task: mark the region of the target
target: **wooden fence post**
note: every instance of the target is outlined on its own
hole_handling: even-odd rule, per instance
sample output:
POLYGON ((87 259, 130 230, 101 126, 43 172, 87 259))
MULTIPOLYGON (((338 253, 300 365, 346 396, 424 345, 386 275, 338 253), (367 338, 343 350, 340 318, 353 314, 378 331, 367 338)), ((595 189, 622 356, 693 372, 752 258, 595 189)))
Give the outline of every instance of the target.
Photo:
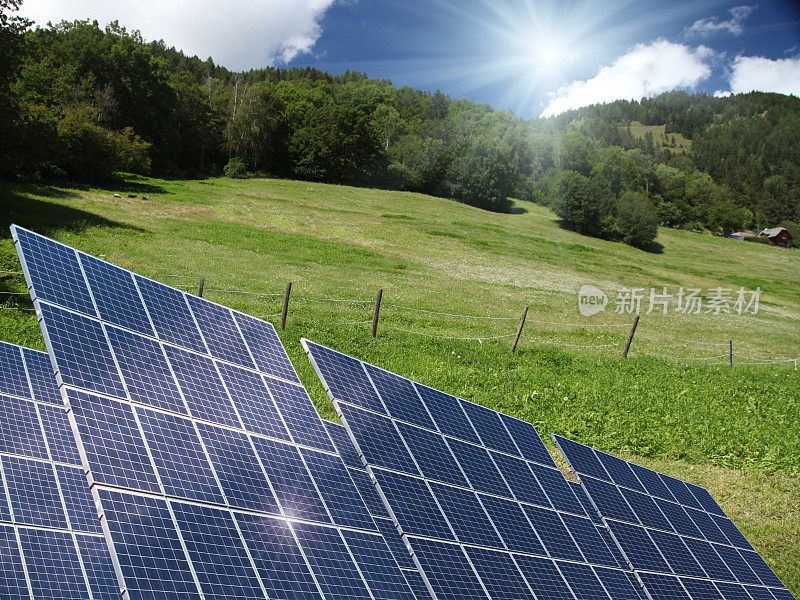
POLYGON ((286 320, 288 311, 288 307, 292 285, 292 281, 288 281, 286 286, 283 305, 281 317, 281 330, 284 331, 285 329, 286 320))
POLYGON ((629 335, 627 339, 623 353, 621 358, 626 358, 628 354, 629 350, 631 344, 640 318, 638 314, 637 314, 634 319, 629 335))
POLYGON ((200 278, 197 291, 197 296, 202 298, 203 294, 205 281, 205 278, 200 278))
POLYGON ((519 322, 517 331, 510 351, 512 353, 514 353, 518 343, 526 318, 529 307, 528 305, 525 305, 521 318, 519 322))
POLYGON ((382 293, 383 291, 382 288, 378 290, 376 300, 372 325, 371 335, 374 339, 376 337, 376 333, 378 321, 381 302, 382 298, 382 293))

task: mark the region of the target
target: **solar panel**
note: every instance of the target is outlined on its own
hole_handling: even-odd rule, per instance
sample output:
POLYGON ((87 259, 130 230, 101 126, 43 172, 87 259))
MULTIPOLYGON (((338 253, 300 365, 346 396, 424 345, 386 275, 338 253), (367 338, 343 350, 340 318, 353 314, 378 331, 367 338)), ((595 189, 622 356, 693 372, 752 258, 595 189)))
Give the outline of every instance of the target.
MULTIPOLYGON (((374 485, 407 546, 431 596, 438 599, 513 598, 639 598, 639 592, 618 562, 552 459, 532 425, 419 384, 307 340, 301 340, 337 410, 355 448, 339 451, 352 465, 358 457, 369 475, 368 484, 374 485)), ((334 440, 346 439, 341 434, 332 436, 334 440)))
MULTIPOLYGON (((130 599, 259 598, 329 598, 412 599, 412 593, 357 491, 271 325, 140 276, 18 227, 11 228, 73 428, 81 445, 92 496, 104 515, 102 526, 120 586, 130 599)), ((39 449, 36 437, 18 436, 7 443, 39 449)))
POLYGON ((83 469, 65 409, 62 405, 49 359, 44 353, 0 341, 0 598, 27 598, 61 600, 120 598, 120 589, 113 572, 113 566, 101 529, 99 516, 83 469))
POLYGON ((579 479, 594 508, 653 600, 687 598, 695 599, 768 597, 778 593, 790 598, 791 594, 706 490, 700 487, 640 466, 559 436, 552 436, 579 479))
POLYGON ((344 426, 330 421, 324 421, 325 426, 339 454, 344 460, 348 474, 358 489, 374 521, 383 535, 392 554, 399 565, 406 580, 418 600, 431 597, 429 592, 425 586, 408 548, 400 535, 358 454, 353 445, 344 426))

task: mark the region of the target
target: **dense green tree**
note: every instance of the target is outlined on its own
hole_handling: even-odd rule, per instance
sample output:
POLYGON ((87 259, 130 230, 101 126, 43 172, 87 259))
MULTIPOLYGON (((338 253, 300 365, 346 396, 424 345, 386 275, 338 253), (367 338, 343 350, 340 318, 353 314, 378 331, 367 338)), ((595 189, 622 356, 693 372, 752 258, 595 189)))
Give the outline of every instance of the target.
POLYGON ((659 218, 655 208, 642 192, 627 191, 623 194, 618 201, 616 213, 616 230, 622 241, 629 245, 644 249, 648 248, 656 238, 658 230, 659 218))

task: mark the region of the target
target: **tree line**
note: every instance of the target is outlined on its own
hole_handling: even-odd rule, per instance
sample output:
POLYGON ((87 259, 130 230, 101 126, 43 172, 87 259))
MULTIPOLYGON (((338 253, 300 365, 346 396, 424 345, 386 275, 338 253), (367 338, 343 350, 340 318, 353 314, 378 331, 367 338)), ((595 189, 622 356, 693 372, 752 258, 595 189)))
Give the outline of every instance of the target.
POLYGON ((723 98, 674 91, 641 101, 622 101, 575 110, 549 119, 521 120, 511 113, 442 94, 417 90, 355 72, 333 75, 311 68, 267 68, 238 73, 167 46, 163 41, 149 42, 115 22, 104 28, 91 21, 64 22, 36 28, 14 14, 20 0, 0 0, 0 176, 99 182, 119 171, 175 177, 256 174, 429 193, 498 212, 512 209, 514 197, 551 206, 567 226, 583 233, 647 247, 655 236, 658 225, 710 230, 726 234, 741 228, 785 224, 794 228, 800 217, 800 102, 796 97, 755 93, 723 98), (664 125, 666 133, 691 140, 691 148, 678 149, 648 133, 641 137, 631 133, 640 125, 664 125))

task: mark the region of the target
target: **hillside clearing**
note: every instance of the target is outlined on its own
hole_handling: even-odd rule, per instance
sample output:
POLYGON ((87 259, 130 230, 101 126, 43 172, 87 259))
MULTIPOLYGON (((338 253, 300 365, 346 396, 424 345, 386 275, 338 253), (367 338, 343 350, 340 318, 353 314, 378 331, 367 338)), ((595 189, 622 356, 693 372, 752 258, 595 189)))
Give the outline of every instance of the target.
MULTIPOLYGON (((279 180, 168 181, 131 177, 120 190, 0 184, 4 234, 0 246, 0 270, 19 270, 6 225, 15 222, 156 279, 189 288, 206 278, 206 297, 276 322, 286 280, 294 284, 284 344, 323 417, 334 418, 333 411, 297 340, 304 336, 433 386, 532 421, 543 435, 554 431, 709 487, 794 592, 800 591, 800 413, 797 372, 782 364, 759 367, 696 366, 678 358, 726 357, 728 339, 734 340, 736 361, 800 353, 800 253, 689 232, 660 229, 660 253, 647 253, 626 246, 585 237, 560 228, 550 210, 524 202, 522 214, 498 214, 423 195, 279 180), (628 361, 618 357, 633 315, 613 315, 613 293, 619 286, 676 290, 680 287, 762 289, 759 314, 644 314, 628 361), (592 284, 611 294, 612 304, 606 312, 587 319, 579 314, 575 294, 582 284, 592 284), (369 336, 369 324, 339 325, 370 319, 377 288, 385 290, 377 340, 369 336), (517 354, 507 352, 512 336, 524 304, 530 304, 529 318, 517 354), (508 318, 504 320, 470 319, 408 310, 508 318), (594 328, 556 325, 552 322, 615 326, 594 328), (481 337, 483 342, 436 338, 481 337), (231 293, 218 290, 257 292, 276 296, 231 293), (141 197, 115 199, 114 191, 141 197), (324 298, 362 301, 358 303, 331 302, 324 298)), ((0 335, 7 341, 44 348, 33 314, 3 309, 0 313, 0 335)), ((8 290, 25 291, 19 279, 7 274, 1 281, 8 290)))

